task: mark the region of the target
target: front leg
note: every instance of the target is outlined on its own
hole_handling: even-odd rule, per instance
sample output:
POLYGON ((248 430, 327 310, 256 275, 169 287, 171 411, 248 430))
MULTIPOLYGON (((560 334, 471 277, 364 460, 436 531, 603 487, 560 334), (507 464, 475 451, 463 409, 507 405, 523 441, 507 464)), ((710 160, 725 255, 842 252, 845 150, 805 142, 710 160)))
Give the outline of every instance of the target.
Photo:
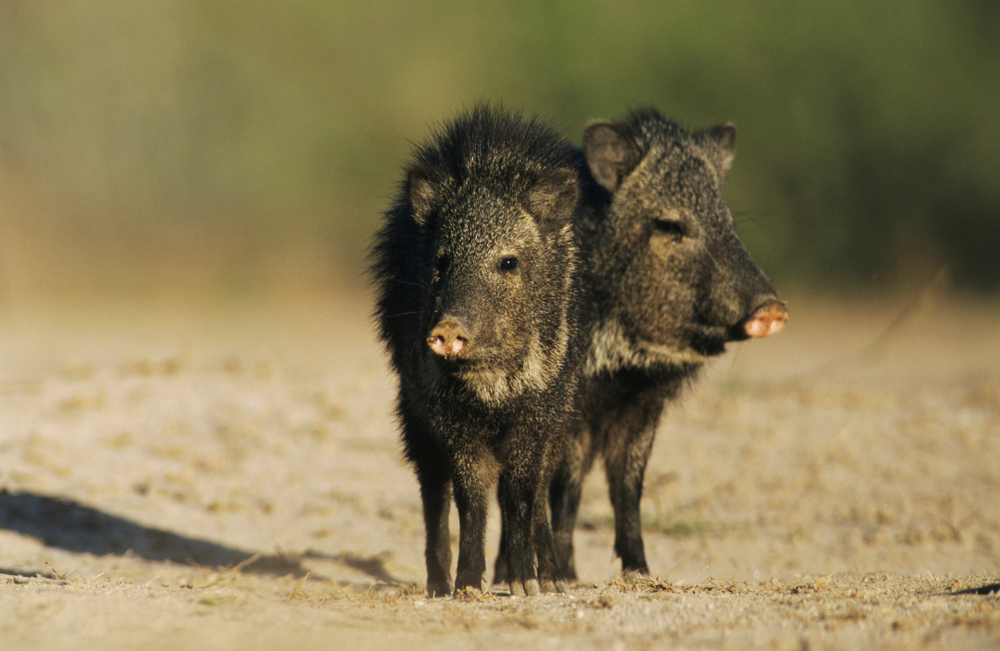
MULTIPOLYGON (((563 571, 562 551, 556 542, 552 525, 553 521, 547 506, 545 495, 547 483, 543 482, 535 496, 532 521, 533 533, 538 576, 541 592, 566 592, 565 579, 570 577, 563 571)), ((493 580, 494 585, 508 581, 509 569, 507 520, 502 518, 498 552, 495 564, 493 580)), ((572 544, 570 531, 567 554, 572 567, 572 544)), ((575 572, 571 577, 575 579, 575 572)))
POLYGON ((426 536, 425 558, 428 576, 427 581, 427 588, 430 598, 450 595, 454 589, 451 579, 451 553, 449 528, 450 494, 447 482, 438 480, 436 475, 431 481, 420 481, 426 536))
POLYGON ((534 521, 536 495, 538 491, 538 482, 530 479, 532 473, 508 468, 499 477, 498 498, 501 512, 503 539, 506 552, 507 579, 512 596, 527 596, 536 595, 540 592, 535 563, 534 521))
POLYGON ((606 465, 610 495, 615 516, 615 537, 614 548, 616 555, 621 558, 623 572, 637 572, 642 575, 649 575, 648 565, 645 557, 642 535, 641 512, 640 506, 645 468, 640 457, 624 456, 606 459, 606 465))
POLYGON ((462 471, 456 471, 453 478, 453 491, 456 504, 459 513, 460 533, 458 563, 455 586, 456 592, 469 587, 484 592, 487 588, 486 577, 485 538, 488 509, 488 488, 490 484, 488 474, 479 465, 460 458, 456 460, 456 466, 462 471))
POLYGON ((420 426, 419 421, 403 411, 403 439, 406 456, 413 462, 420 489, 425 529, 425 557, 427 572, 427 588, 429 596, 434 597, 450 595, 453 589, 451 574, 451 554, 449 527, 449 515, 451 500, 449 487, 450 473, 442 450, 426 429, 420 426))
POLYGON ((566 593, 566 587, 554 540, 550 514, 545 497, 547 483, 543 483, 540 487, 534 503, 533 527, 535 552, 537 560, 537 569, 541 592, 551 592, 566 593))
POLYGON ((644 552, 640 507, 645 472, 655 436, 656 427, 662 407, 662 400, 653 393, 635 400, 621 410, 615 423, 611 426, 606 439, 605 464, 610 495, 615 517, 615 552, 621 558, 623 571, 648 575, 649 571, 644 552))

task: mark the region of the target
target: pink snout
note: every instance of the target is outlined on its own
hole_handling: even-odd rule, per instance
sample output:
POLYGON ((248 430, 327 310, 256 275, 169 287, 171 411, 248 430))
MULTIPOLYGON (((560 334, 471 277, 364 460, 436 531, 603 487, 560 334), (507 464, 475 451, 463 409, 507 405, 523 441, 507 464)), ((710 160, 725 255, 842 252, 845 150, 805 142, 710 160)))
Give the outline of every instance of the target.
POLYGON ((760 338, 771 336, 781 330, 788 321, 789 317, 788 311, 783 303, 775 299, 771 299, 758 308, 744 323, 744 330, 749 337, 760 338))
POLYGON ((446 319, 438 323, 429 335, 427 342, 434 353, 446 358, 452 358, 459 357, 465 354, 472 348, 473 342, 472 338, 458 321, 451 319, 446 319))

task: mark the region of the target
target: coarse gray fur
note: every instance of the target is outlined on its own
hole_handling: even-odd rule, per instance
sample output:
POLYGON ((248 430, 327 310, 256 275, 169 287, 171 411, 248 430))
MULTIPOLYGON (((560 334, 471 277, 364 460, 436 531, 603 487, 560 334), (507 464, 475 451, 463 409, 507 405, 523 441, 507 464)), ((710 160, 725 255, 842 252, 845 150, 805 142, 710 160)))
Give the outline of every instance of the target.
POLYGON ((747 338, 748 321, 765 308, 787 321, 787 314, 772 287, 739 240, 721 189, 734 155, 735 127, 725 124, 690 134, 654 110, 641 110, 621 122, 598 121, 587 125, 583 147, 592 177, 608 194, 587 207, 583 238, 589 251, 596 314, 578 400, 580 419, 549 490, 553 527, 562 577, 576 579, 572 539, 583 479, 599 453, 603 457, 615 516, 615 552, 622 560, 623 570, 649 574, 642 539, 640 508, 643 480, 657 426, 666 403, 676 398, 707 360, 724 352, 726 343, 747 338))
POLYGON ((374 242, 371 271, 376 286, 378 327, 399 380, 397 407, 405 455, 413 464, 420 484, 427 538, 428 594, 435 596, 466 588, 485 588, 484 542, 490 487, 497 484, 505 544, 506 578, 513 594, 531 594, 560 586, 545 492, 553 465, 562 456, 590 329, 578 236, 579 169, 585 166, 578 151, 546 126, 503 109, 480 105, 450 121, 415 153, 398 196, 374 242), (460 530, 456 580, 452 583, 448 513, 453 495, 459 512, 460 530))

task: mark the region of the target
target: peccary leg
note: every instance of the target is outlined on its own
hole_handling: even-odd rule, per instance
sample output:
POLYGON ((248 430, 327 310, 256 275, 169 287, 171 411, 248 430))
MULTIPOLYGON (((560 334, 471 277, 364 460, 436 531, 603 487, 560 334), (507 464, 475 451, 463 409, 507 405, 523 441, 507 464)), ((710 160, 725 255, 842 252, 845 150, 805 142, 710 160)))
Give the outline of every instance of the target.
POLYGON ((563 474, 564 469, 560 468, 554 477, 550 493, 550 501, 552 513, 552 526, 559 576, 565 580, 574 581, 578 578, 575 569, 573 541, 573 534, 582 491, 582 484, 563 474))
POLYGON ((621 558, 623 572, 637 572, 644 575, 649 574, 643 546, 640 508, 645 470, 653 444, 656 426, 662 409, 663 398, 655 392, 646 392, 623 406, 606 437, 605 464, 611 500, 615 516, 615 552, 621 558))
POLYGON ((453 493, 459 514, 460 530, 458 562, 455 587, 456 591, 469 588, 483 591, 487 589, 486 578, 485 537, 488 505, 487 478, 484 471, 480 470, 477 464, 466 459, 458 459, 455 465, 466 472, 456 472, 453 478, 453 493))
POLYGON ((498 546, 498 553, 495 562, 493 579, 492 581, 494 585, 507 582, 508 572, 507 545, 507 532, 504 527, 503 522, 501 518, 501 529, 498 546))
POLYGON ((425 556, 427 571, 427 589, 430 597, 451 595, 453 588, 451 577, 451 553, 449 529, 449 513, 451 501, 449 486, 449 472, 442 450, 417 420, 401 408, 405 453, 414 465, 421 493, 426 539, 425 556))
POLYGON ((451 557, 449 526, 450 495, 448 483, 443 480, 444 473, 426 478, 421 474, 420 485, 426 534, 426 545, 425 554, 428 577, 427 588, 430 597, 449 596, 453 590, 450 571, 451 557))
MULTIPOLYGON (((550 516, 545 507, 545 501, 542 494, 537 494, 534 502, 533 531, 541 592, 566 592, 565 581, 566 576, 562 570, 562 564, 550 524, 550 516)), ((508 581, 509 570, 508 557, 508 532, 501 518, 502 525, 499 543, 499 549, 494 568, 493 585, 508 581)), ((572 543, 570 538, 570 548, 572 543)))
POLYGON ((582 493, 582 483, 593 462, 593 455, 585 456, 585 450, 592 447, 581 439, 585 432, 579 432, 571 438, 564 455, 551 480, 549 494, 552 529, 559 577, 564 580, 575 581, 578 577, 575 569, 573 535, 582 493))
MULTIPOLYGON (((621 558, 623 572, 634 571, 644 575, 649 575, 648 565, 645 558, 642 531, 640 506, 645 468, 648 455, 639 454, 639 449, 633 447, 619 451, 623 453, 606 459, 606 466, 611 500, 615 515, 615 552, 621 558)), ((648 438, 651 444, 652 438, 651 434, 648 438)))
POLYGON ((509 468, 500 474, 498 490, 498 499, 500 503, 503 535, 506 541, 507 563, 507 579, 512 595, 517 596, 535 595, 540 592, 535 565, 535 549, 533 528, 535 524, 534 516, 537 481, 532 481, 528 472, 514 472, 509 468))
POLYGON ((533 530, 538 577, 540 582, 540 588, 542 592, 553 592, 566 593, 566 587, 560 570, 554 542, 550 515, 543 485, 539 487, 534 503, 533 530))

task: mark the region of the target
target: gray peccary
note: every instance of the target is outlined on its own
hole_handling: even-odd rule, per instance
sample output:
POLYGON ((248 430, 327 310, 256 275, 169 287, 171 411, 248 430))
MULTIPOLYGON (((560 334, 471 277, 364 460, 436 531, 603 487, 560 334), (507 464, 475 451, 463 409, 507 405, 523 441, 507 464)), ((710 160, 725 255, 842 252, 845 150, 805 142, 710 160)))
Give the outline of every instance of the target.
POLYGON ((491 487, 496 482, 506 545, 507 578, 512 595, 537 594, 541 590, 562 590, 545 496, 553 466, 561 458, 586 349, 588 305, 577 231, 580 185, 577 172, 584 164, 578 151, 547 126, 496 107, 478 106, 448 123, 414 154, 400 192, 375 239, 370 270, 377 289, 377 323, 399 379, 397 409, 405 455, 414 466, 420 488, 426 529, 427 592, 433 597, 466 588, 485 589, 484 541, 491 487), (452 583, 448 516, 452 494, 459 512, 460 532, 456 581, 452 583))
POLYGON ((721 189, 734 155, 735 127, 725 124, 691 134, 653 110, 641 110, 622 122, 593 122, 585 129, 584 150, 592 176, 609 194, 609 202, 586 211, 584 241, 592 247, 591 260, 597 314, 579 397, 581 420, 551 485, 552 523, 562 577, 575 580, 572 539, 583 479, 599 453, 603 456, 615 518, 615 549, 625 572, 649 573, 642 540, 640 506, 644 475, 658 423, 666 403, 675 398, 709 358, 723 353, 728 342, 774 334, 788 321, 788 313, 772 287, 739 240, 721 189))

